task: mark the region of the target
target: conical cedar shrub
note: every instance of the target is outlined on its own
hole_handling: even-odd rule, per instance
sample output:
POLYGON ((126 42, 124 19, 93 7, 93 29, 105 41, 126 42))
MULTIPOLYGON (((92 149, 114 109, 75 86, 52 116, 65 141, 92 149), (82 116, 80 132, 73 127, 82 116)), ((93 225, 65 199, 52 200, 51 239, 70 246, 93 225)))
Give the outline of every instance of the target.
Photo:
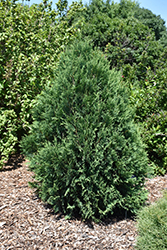
POLYGON ((37 188, 37 192, 42 199, 53 206, 55 212, 62 212, 69 217, 79 215, 84 219, 101 220, 113 214, 116 209, 129 211, 135 213, 143 204, 146 198, 146 192, 144 188, 144 177, 147 172, 147 157, 140 138, 140 135, 133 119, 134 111, 129 102, 128 91, 124 84, 120 73, 110 69, 109 64, 102 53, 97 50, 93 50, 89 42, 77 41, 66 49, 61 55, 58 68, 51 86, 46 88, 37 99, 36 105, 33 111, 33 117, 34 121, 29 135, 22 140, 22 145, 23 151, 30 160, 30 169, 34 171, 36 180, 32 186, 37 188))

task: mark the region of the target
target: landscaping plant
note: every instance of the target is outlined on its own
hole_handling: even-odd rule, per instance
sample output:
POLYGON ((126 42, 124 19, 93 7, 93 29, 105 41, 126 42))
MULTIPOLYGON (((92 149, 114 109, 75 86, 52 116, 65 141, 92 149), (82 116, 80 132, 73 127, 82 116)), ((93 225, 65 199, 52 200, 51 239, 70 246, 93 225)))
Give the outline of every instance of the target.
POLYGON ((69 217, 78 215, 85 219, 92 219, 94 220, 103 219, 113 214, 115 210, 126 211, 134 213, 142 206, 146 198, 146 192, 144 186, 144 178, 148 172, 147 158, 138 129, 134 122, 134 111, 129 102, 129 92, 123 83, 121 74, 114 70, 110 70, 109 64, 103 53, 97 50, 93 50, 89 42, 77 41, 69 47, 61 54, 58 67, 51 85, 46 87, 39 96, 32 112, 34 122, 31 127, 30 134, 23 139, 21 144, 23 152, 30 161, 30 169, 34 171, 36 181, 30 184, 37 189, 36 190, 42 200, 53 206, 55 212, 62 212, 69 217))
POLYGON ((63 48, 78 35, 77 22, 71 26, 69 23, 69 19, 82 9, 82 5, 75 3, 72 4, 65 17, 61 13, 67 9, 67 1, 58 1, 57 6, 57 10, 52 9, 51 5, 52 4, 45 0, 38 5, 34 4, 31 6, 21 4, 14 0, 8 0, 6 1, 0 0, 0 87, 0 170, 13 152, 19 152, 19 142, 22 136, 29 131, 29 125, 32 121, 30 111, 34 100, 44 87, 45 85, 49 84, 55 70, 60 52, 65 49, 63 48))
POLYGON ((135 122, 142 128, 142 137, 143 141, 146 145, 146 149, 149 159, 149 163, 153 168, 154 174, 164 174, 167 170, 167 156, 166 152, 167 144, 166 106, 167 64, 167 29, 164 21, 161 17, 154 14, 149 10, 140 7, 136 1, 126 0, 122 0, 118 3, 100 0, 92 0, 86 5, 86 9, 82 13, 85 20, 85 25, 81 28, 82 38, 89 37, 96 48, 97 45, 99 49, 104 52, 110 63, 110 67, 121 71, 124 82, 131 88, 131 102, 136 108, 135 122))
POLYGON ((138 235, 139 233, 137 240, 136 249, 141 250, 163 250, 167 249, 167 193, 165 193, 163 198, 159 200, 154 204, 148 207, 143 208, 139 213, 137 218, 138 226, 138 235))

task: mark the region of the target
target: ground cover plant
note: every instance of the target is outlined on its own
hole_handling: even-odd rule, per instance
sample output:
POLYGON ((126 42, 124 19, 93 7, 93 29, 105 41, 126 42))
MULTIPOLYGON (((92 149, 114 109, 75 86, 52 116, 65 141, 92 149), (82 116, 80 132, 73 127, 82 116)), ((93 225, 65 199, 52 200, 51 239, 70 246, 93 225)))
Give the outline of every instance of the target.
POLYGON ((129 102, 129 95, 128 90, 123 83, 121 73, 114 70, 110 70, 108 62, 103 53, 97 50, 93 50, 89 42, 82 42, 77 40, 74 44, 68 47, 61 55, 55 77, 53 80, 51 87, 47 87, 42 92, 38 98, 32 113, 34 121, 31 127, 30 134, 22 140, 22 144, 23 153, 31 160, 30 169, 35 172, 36 181, 30 184, 37 189, 37 192, 42 199, 53 206, 55 212, 63 212, 69 217, 74 216, 77 214, 84 219, 91 219, 95 220, 102 219, 111 215, 116 210, 129 211, 134 214, 143 204, 146 198, 146 192, 144 188, 144 178, 148 172, 147 158, 138 129, 134 122, 134 111, 129 102))
POLYGON ((154 204, 148 207, 143 208, 138 215, 138 229, 139 235, 137 239, 137 242, 136 249, 141 250, 149 250, 147 249, 155 250, 159 249, 160 250, 167 249, 167 193, 165 193, 163 198, 159 200, 154 204))

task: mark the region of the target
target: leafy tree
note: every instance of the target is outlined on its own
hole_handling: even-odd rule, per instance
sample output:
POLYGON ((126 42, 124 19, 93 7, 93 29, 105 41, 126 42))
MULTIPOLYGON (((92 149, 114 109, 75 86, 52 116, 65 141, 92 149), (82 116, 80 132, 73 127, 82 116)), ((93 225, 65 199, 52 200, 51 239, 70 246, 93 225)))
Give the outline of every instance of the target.
POLYGON ((154 63, 153 65, 154 60, 158 59, 158 57, 161 51, 155 51, 156 44, 154 34, 144 25, 134 18, 129 18, 124 20, 120 19, 113 19, 112 24, 113 30, 110 36, 110 39, 105 48, 106 55, 110 63, 111 67, 115 67, 119 70, 121 69, 123 75, 129 79, 129 81, 136 79, 135 80, 145 79, 146 69, 148 66, 154 69, 154 63), (133 69, 133 74, 132 72, 133 69))
POLYGON ((135 67, 135 78, 138 79, 143 78, 144 80, 147 67, 151 67, 152 71, 154 68, 155 61, 159 58, 164 49, 164 45, 166 28, 163 21, 160 17, 155 15, 150 11, 141 8, 135 1, 123 0, 118 4, 113 2, 110 5, 109 1, 105 2, 101 0, 92 0, 83 13, 85 21, 84 27, 81 29, 83 38, 88 36, 92 40, 93 44, 103 51, 107 50, 107 55, 111 65, 111 68, 116 67, 123 70, 127 65, 127 69, 124 70, 123 75, 130 71, 129 76, 132 75, 128 65, 135 67), (156 42, 156 39, 161 39, 162 46, 156 42), (147 14, 144 20, 145 10, 147 14), (156 27, 159 27, 159 31, 156 31, 156 27), (158 23, 162 25, 160 29, 158 23), (158 37, 158 33, 163 35, 158 37), (153 19, 155 20, 153 25, 153 19), (149 26, 149 20, 151 20, 149 26), (157 23, 157 26, 154 24, 157 23))
POLYGON ((82 8, 81 4, 73 3, 66 17, 62 18, 60 14, 63 10, 61 2, 57 2, 57 11, 51 9, 51 4, 44 0, 40 5, 33 5, 30 7, 10 0, 6 1, 0 0, 0 63, 0 139, 0 169, 3 165, 4 161, 8 159, 9 155, 18 149, 18 144, 23 134, 27 133, 29 129, 29 124, 32 120, 30 114, 30 110, 33 105, 33 101, 41 91, 45 85, 49 84, 55 70, 60 52, 64 50, 65 45, 72 41, 78 34, 77 24, 72 26, 68 24, 68 18, 76 12, 80 12, 82 8))
POLYGON ((135 2, 129 1, 123 1, 119 4, 113 4, 105 3, 101 0, 93 0, 87 8, 83 13, 85 19, 85 23, 83 28, 81 29, 83 38, 85 37, 89 37, 93 43, 95 47, 97 46, 100 50, 105 51, 110 62, 111 68, 115 66, 118 70, 122 69, 122 74, 127 76, 134 80, 145 79, 146 68, 151 67, 154 71, 154 61, 158 59, 164 48, 157 43, 156 44, 154 33, 145 25, 137 19, 133 17, 136 11, 139 7, 135 2), (125 18, 124 12, 127 13, 125 18), (133 11, 129 10, 133 9, 133 11))
POLYGON ((126 19, 130 17, 134 17, 135 12, 136 14, 136 9, 137 11, 139 7, 140 8, 138 3, 136 1, 126 0, 121 0, 119 4, 118 3, 117 13, 116 11, 116 16, 118 16, 120 18, 126 19))
POLYGON ((165 31, 167 34, 167 30, 165 25, 165 21, 158 15, 158 16, 152 13, 153 12, 147 9, 138 7, 134 15, 135 19, 136 18, 145 25, 151 29, 154 33, 155 34, 156 40, 160 40, 160 39, 165 31))
POLYGON ((112 214, 116 209, 125 210, 135 213, 140 207, 146 199, 146 193, 144 187, 144 177, 148 170, 147 159, 138 130, 133 120, 134 114, 133 108, 129 105, 129 98, 127 88, 123 85, 121 74, 114 70, 110 71, 108 61, 100 51, 92 49, 88 42, 82 42, 77 40, 74 44, 68 47, 61 55, 56 76, 51 87, 46 87, 39 97, 33 111, 33 117, 34 121, 28 136, 23 139, 22 144, 23 151, 29 158, 31 162, 30 169, 35 172, 36 182, 32 183, 32 186, 37 188, 39 195, 43 200, 52 205, 56 212, 62 212, 71 217, 72 216, 78 214, 84 219, 91 219, 95 220, 102 219, 112 214))

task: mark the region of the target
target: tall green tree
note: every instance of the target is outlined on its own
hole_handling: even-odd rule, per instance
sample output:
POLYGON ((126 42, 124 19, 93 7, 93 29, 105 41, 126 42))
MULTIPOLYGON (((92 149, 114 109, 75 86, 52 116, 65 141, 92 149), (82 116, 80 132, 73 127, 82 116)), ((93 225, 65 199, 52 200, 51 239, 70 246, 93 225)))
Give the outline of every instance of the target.
POLYGON ((142 8, 138 7, 134 15, 135 19, 136 18, 145 25, 149 27, 154 32, 156 39, 157 40, 161 40, 159 39, 163 36, 164 32, 167 33, 167 29, 165 25, 165 21, 164 21, 159 14, 158 16, 152 13, 152 11, 144 8, 142 8))

